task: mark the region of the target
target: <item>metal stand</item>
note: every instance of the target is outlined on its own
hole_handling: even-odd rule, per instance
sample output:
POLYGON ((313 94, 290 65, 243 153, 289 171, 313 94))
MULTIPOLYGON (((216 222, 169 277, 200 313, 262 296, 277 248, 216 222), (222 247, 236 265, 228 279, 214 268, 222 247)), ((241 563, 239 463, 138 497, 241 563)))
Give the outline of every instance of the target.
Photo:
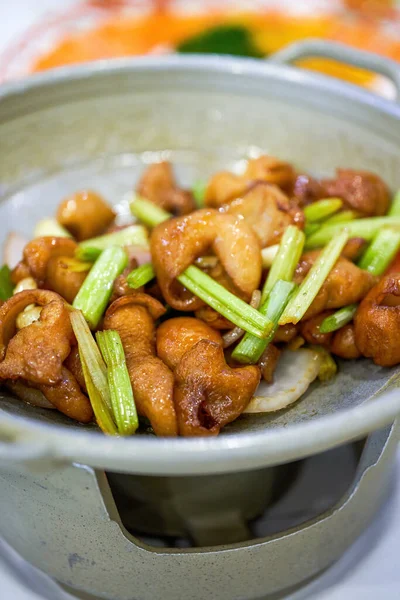
MULTIPOLYGON (((207 543, 209 547, 189 548, 157 548, 146 544, 131 535, 122 524, 106 474, 81 465, 69 465, 64 468, 45 472, 28 472, 21 469, 0 473, 1 535, 27 560, 65 585, 95 597, 111 600, 153 600, 157 598, 180 600, 248 600, 261 598, 297 584, 323 570, 339 557, 368 524, 384 495, 397 440, 394 427, 373 433, 365 442, 354 480, 339 503, 313 520, 279 533, 242 542, 215 546, 230 531, 232 536, 248 538, 247 520, 260 514, 263 505, 270 503, 283 481, 279 473, 286 466, 219 477, 177 478, 139 478, 129 475, 123 485, 132 490, 132 481, 137 480, 137 487, 131 502, 153 498, 147 513, 142 512, 143 529, 146 529, 145 517, 158 513, 159 523, 154 525, 154 534, 159 527, 168 535, 189 534, 196 545, 207 543), (161 527, 162 515, 166 525, 161 527)), ((134 519, 130 527, 140 525, 140 519, 134 519)))

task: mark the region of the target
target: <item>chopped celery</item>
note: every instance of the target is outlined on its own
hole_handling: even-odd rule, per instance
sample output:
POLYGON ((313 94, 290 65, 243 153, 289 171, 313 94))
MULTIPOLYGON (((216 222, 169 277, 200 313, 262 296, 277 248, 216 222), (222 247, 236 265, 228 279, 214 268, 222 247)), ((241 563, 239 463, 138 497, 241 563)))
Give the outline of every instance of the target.
POLYGON ((11 271, 8 265, 3 265, 0 269, 0 300, 5 301, 9 299, 13 294, 14 286, 11 280, 11 271))
MULTIPOLYGON (((269 326, 269 322, 256 310, 224 288, 209 276, 193 265, 187 268, 178 278, 179 282, 226 318, 239 327, 254 334, 255 336, 264 337, 269 326)), ((153 227, 171 217, 171 215, 148 201, 141 198, 136 198, 131 205, 131 209, 133 213, 137 218, 146 223, 149 227, 153 227)))
POLYGON ((346 231, 341 231, 334 236, 325 248, 321 252, 300 286, 297 292, 290 300, 285 309, 279 322, 280 326, 289 323, 298 323, 307 311, 323 284, 340 255, 348 239, 348 235, 346 231))
POLYGON ((182 275, 177 278, 179 282, 226 318, 237 326, 251 333, 257 337, 263 338, 267 335, 271 325, 270 321, 245 302, 231 293, 209 276, 194 266, 189 266, 182 275))
MULTIPOLYGON (((368 271, 372 274, 378 276, 383 275, 400 248, 400 230, 387 228, 377 232, 373 240, 358 263, 359 267, 368 271)), ((357 304, 351 304, 340 309, 322 322, 320 329, 322 333, 326 333, 338 330, 352 320, 357 308, 357 304)), ((392 204, 388 213, 389 217, 395 217, 400 215, 400 192, 396 192, 392 204)))
POLYGON ((368 271, 374 275, 382 275, 388 267, 396 255, 400 248, 400 230, 393 230, 388 228, 378 233, 373 240, 363 255, 358 265, 359 267, 368 271))
POLYGON ((400 214, 400 191, 399 189, 394 196, 392 203, 388 212, 389 216, 399 216, 400 214))
POLYGON ((310 223, 318 222, 323 220, 337 212, 342 208, 343 202, 340 198, 329 198, 325 199, 322 199, 311 204, 310 204, 304 208, 304 214, 307 222, 310 223))
POLYGON ((348 323, 351 322, 354 316, 357 309, 358 304, 350 304, 340 309, 331 315, 325 318, 322 322, 319 329, 321 333, 328 333, 333 332, 339 329, 348 323))
POLYGON ((104 403, 110 411, 112 410, 111 401, 107 378, 107 369, 102 357, 99 349, 95 341, 84 317, 80 311, 76 310, 70 313, 71 324, 76 338, 77 339, 81 362, 85 364, 93 384, 104 403))
POLYGON ((96 421, 103 433, 110 435, 117 435, 118 432, 112 416, 111 411, 105 402, 101 394, 95 386, 84 358, 80 351, 81 364, 86 386, 91 404, 95 415, 96 421))
POLYGON ((103 315, 111 295, 114 281, 121 273, 126 266, 128 261, 125 251, 121 248, 117 246, 105 249, 96 261, 81 287, 73 302, 73 307, 82 311, 91 328, 95 329, 103 315))
POLYGON ((317 231, 318 231, 321 226, 321 224, 317 223, 306 223, 304 228, 304 232, 307 237, 311 236, 312 235, 317 231))
POLYGON ((118 428, 118 432, 122 435, 132 435, 138 429, 138 418, 130 379, 126 363, 124 351, 120 337, 117 331, 107 330, 96 333, 96 338, 104 359, 107 365, 107 376, 114 416, 118 428))
POLYGON ((193 196, 195 200, 197 208, 203 208, 204 206, 205 194, 207 188, 207 184, 203 181, 199 180, 194 183, 192 190, 193 196))
POLYGON ((282 237, 277 254, 274 259, 263 288, 261 302, 263 303, 273 287, 278 280, 291 281, 303 249, 305 238, 304 233, 294 226, 290 225, 286 229, 282 237))
POLYGON ((344 210, 324 220, 323 224, 324 226, 337 224, 344 223, 357 219, 360 215, 356 211, 352 210, 344 210))
POLYGON ((120 247, 133 245, 137 246, 148 247, 148 237, 146 229, 140 225, 131 225, 121 230, 108 234, 86 240, 80 243, 76 254, 77 258, 84 261, 96 260, 100 254, 102 250, 114 246, 120 246, 120 247))
POLYGON ((272 340, 278 326, 278 322, 291 295, 295 287, 294 283, 278 279, 275 283, 266 300, 259 309, 259 312, 264 315, 272 323, 268 336, 264 339, 260 339, 248 333, 247 332, 232 354, 232 358, 242 363, 253 364, 257 363, 268 345, 272 340))
POLYGON ((377 232, 383 228, 389 227, 400 230, 400 216, 387 216, 385 217, 376 217, 359 219, 344 223, 340 223, 335 225, 322 225, 320 229, 306 240, 306 247, 311 249, 321 247, 325 245, 339 232, 346 230, 349 238, 355 237, 359 237, 369 241, 375 236, 377 232))
POLYGON ((172 215, 151 202, 139 196, 135 196, 134 200, 131 202, 130 206, 132 214, 140 221, 149 227, 154 227, 158 224, 172 217, 172 215))
POLYGON ((138 289, 140 287, 145 285, 155 278, 155 275, 153 267, 151 263, 146 263, 132 270, 129 274, 126 279, 129 286, 134 289, 138 289))

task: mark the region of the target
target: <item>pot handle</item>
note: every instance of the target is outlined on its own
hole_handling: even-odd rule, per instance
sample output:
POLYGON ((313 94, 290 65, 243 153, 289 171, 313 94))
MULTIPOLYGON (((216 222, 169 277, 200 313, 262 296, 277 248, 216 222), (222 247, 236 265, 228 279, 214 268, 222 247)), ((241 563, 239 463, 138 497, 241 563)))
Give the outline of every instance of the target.
POLYGON ((396 102, 400 103, 400 65, 391 59, 385 58, 374 53, 359 50, 339 43, 310 38, 310 39, 289 45, 271 56, 268 61, 279 64, 291 64, 300 59, 304 58, 319 57, 336 60, 336 61, 349 64, 384 76, 391 80, 396 90, 396 102))

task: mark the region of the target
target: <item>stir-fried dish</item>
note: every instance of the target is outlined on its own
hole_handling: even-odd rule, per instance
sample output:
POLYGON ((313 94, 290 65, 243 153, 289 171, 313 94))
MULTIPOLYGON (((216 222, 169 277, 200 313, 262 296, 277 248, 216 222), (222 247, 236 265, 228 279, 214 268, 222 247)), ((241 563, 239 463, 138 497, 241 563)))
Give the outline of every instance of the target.
POLYGON ((249 160, 243 173, 219 172, 187 191, 178 185, 171 164, 163 161, 146 167, 131 200, 132 223, 119 226, 113 209, 96 191, 79 191, 61 201, 55 218, 38 222, 33 239, 24 245, 20 262, 0 270, 0 381, 18 397, 35 406, 57 410, 80 423, 96 422, 103 432, 112 435, 133 435, 140 425, 160 436, 214 436, 242 414, 278 411, 298 400, 317 377, 323 382, 336 376, 336 358, 347 359, 369 358, 384 368, 400 363, 400 193, 392 199, 388 187, 376 173, 339 168, 333 178, 318 180, 273 157, 263 156, 249 160))

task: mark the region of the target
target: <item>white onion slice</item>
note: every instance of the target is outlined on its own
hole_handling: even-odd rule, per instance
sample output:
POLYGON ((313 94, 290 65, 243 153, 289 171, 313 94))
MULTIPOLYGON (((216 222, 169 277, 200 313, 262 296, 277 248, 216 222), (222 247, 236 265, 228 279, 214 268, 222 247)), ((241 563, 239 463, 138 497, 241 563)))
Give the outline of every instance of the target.
POLYGON ((25 246, 29 240, 24 236, 20 234, 15 232, 8 233, 8 235, 4 244, 3 255, 3 262, 8 265, 11 269, 15 267, 18 262, 22 259, 23 250, 25 246))
POLYGON ((151 262, 151 256, 150 249, 142 246, 132 245, 124 247, 128 255, 129 259, 135 258, 137 260, 138 266, 151 262))
POLYGON ((264 380, 260 384, 255 395, 244 412, 249 413, 272 412, 285 408, 300 398, 306 391, 310 384, 314 381, 318 374, 321 360, 317 352, 309 349, 300 349, 296 351, 285 350, 280 356, 277 367, 274 374, 274 382, 268 385, 264 380))
POLYGON ((46 398, 41 391, 30 387, 26 385, 20 381, 8 381, 5 386, 11 391, 19 398, 29 404, 36 407, 50 409, 55 409, 54 405, 51 404, 46 398))

